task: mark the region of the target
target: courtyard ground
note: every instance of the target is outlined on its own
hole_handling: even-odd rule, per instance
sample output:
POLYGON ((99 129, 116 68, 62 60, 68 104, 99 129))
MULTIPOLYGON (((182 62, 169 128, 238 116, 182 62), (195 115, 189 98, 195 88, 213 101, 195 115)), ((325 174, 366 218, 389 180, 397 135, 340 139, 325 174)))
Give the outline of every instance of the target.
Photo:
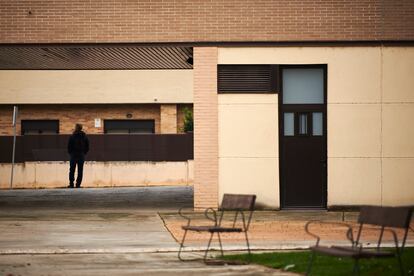
MULTIPOLYGON (((21 190, 0 190, 0 275, 162 275, 166 274, 179 275, 242 275, 291 275, 289 273, 253 265, 242 265, 208 266, 201 262, 180 262, 177 258, 178 242, 182 234, 180 227, 184 222, 177 214, 177 210, 184 206, 190 212, 193 202, 193 191, 191 187, 135 187, 137 188, 21 190)), ((306 248, 314 242, 304 231, 303 226, 310 219, 341 221, 355 223, 356 213, 316 211, 312 212, 276 211, 256 211, 253 218, 250 235, 252 248, 257 251, 306 248)), ((189 241, 190 256, 201 257, 206 237, 202 234, 190 234, 189 241)), ((231 251, 246 249, 242 236, 236 234, 224 236, 224 248, 231 251)), ((328 241, 343 240, 343 230, 316 224, 315 231, 322 231, 328 241)), ((414 245, 414 233, 410 233, 409 244, 414 245)), ((200 219, 202 214, 195 214, 196 218, 200 219)))

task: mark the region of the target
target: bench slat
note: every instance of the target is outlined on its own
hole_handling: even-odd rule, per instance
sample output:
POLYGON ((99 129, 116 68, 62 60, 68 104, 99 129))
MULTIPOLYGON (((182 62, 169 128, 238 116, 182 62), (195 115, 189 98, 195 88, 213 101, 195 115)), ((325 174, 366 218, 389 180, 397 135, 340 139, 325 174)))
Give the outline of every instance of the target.
POLYGON ((208 232, 212 233, 223 232, 242 232, 242 229, 240 228, 225 227, 207 226, 182 226, 182 229, 185 230, 201 232, 208 232))

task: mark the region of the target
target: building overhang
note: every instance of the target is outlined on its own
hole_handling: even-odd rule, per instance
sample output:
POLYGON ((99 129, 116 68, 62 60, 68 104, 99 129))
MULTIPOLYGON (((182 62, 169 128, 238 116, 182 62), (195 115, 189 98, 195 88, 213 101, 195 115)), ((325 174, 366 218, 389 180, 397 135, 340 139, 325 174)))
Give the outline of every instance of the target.
POLYGON ((189 46, 171 45, 146 45, 112 44, 108 45, 102 44, 73 45, 67 44, 37 44, 26 45, 22 44, 16 45, 10 44, 8 45, 0 45, 0 70, 128 70, 193 69, 192 62, 193 48, 189 46))

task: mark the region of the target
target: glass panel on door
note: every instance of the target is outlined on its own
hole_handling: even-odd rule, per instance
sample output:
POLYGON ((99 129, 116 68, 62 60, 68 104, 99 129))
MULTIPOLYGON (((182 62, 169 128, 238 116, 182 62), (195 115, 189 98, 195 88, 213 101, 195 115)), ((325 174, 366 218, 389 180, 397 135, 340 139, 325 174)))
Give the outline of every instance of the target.
POLYGON ((312 115, 312 135, 315 136, 322 136, 323 134, 323 116, 322 112, 313 112, 312 115))
POLYGON ((283 104, 324 104, 324 70, 321 68, 314 68, 310 69, 283 69, 283 104))
POLYGON ((284 113, 284 136, 294 136, 294 113, 284 113))

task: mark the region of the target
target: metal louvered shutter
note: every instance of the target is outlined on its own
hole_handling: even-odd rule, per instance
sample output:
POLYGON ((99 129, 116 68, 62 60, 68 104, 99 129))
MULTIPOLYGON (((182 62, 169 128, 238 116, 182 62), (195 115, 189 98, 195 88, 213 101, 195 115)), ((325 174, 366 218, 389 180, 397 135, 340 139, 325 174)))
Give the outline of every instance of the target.
POLYGON ((276 93, 276 71, 273 66, 269 65, 218 65, 218 92, 221 93, 276 93))

